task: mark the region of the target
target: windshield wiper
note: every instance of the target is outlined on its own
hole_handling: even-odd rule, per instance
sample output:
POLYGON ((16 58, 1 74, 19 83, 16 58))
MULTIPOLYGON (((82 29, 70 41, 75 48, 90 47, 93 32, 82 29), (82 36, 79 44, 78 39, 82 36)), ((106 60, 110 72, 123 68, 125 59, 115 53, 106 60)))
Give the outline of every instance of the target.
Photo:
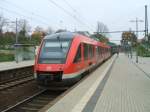
POLYGON ((60 47, 62 51, 63 46, 62 48, 62 43, 59 36, 57 36, 57 39, 60 43, 60 47))

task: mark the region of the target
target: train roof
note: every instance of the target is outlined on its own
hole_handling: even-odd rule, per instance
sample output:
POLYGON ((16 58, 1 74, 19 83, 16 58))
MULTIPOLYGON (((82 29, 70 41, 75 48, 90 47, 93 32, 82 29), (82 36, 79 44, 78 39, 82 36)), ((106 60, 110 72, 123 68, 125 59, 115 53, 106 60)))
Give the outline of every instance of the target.
POLYGON ((60 32, 62 33, 57 33, 45 36, 44 39, 51 39, 49 40, 53 39, 57 39, 59 37, 61 39, 73 39, 76 34, 71 32, 60 32))
POLYGON ((99 42, 89 37, 89 38, 88 37, 81 34, 78 34, 78 33, 73 33, 73 32, 60 32, 60 33, 55 33, 55 34, 48 35, 44 37, 44 39, 48 39, 48 40, 55 40, 58 39, 58 36, 60 40, 66 40, 67 39, 67 40, 72 40, 76 35, 80 35, 82 37, 83 36, 83 38, 82 39, 85 39, 84 37, 87 37, 87 39, 86 40, 90 42, 92 41, 92 42, 97 42, 102 45, 103 47, 109 48, 109 46, 101 42, 99 42), (88 40, 87 39, 88 39, 88 40))

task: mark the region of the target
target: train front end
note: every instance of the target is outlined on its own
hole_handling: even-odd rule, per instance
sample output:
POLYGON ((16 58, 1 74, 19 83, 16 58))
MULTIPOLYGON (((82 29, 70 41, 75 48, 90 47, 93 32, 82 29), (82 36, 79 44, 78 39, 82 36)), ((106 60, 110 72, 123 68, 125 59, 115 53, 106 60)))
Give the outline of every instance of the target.
POLYGON ((56 84, 62 83, 63 71, 64 73, 65 68, 67 68, 66 62, 68 51, 69 53, 69 48, 70 48, 73 35, 69 34, 65 34, 61 33, 62 34, 55 34, 48 36, 47 36, 44 38, 35 61, 34 74, 35 78, 36 78, 39 85, 43 85, 45 86, 51 84, 58 83, 56 84))

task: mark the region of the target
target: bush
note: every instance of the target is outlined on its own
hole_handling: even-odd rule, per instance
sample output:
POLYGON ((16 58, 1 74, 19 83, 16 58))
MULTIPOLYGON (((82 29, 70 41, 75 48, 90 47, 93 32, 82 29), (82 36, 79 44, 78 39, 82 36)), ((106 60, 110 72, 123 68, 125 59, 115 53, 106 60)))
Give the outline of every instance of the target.
POLYGON ((150 57, 150 53, 143 45, 139 45, 137 48, 138 54, 140 56, 146 57, 150 57))
POLYGON ((15 60, 14 59, 14 54, 10 54, 0 53, 0 62, 11 61, 15 60))

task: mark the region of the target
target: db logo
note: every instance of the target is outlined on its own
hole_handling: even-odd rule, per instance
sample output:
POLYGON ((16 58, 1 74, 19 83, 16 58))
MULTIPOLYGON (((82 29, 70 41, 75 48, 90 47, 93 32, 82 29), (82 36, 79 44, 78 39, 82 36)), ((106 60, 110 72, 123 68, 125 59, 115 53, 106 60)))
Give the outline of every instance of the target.
POLYGON ((46 69, 48 71, 52 69, 49 65, 46 69))

